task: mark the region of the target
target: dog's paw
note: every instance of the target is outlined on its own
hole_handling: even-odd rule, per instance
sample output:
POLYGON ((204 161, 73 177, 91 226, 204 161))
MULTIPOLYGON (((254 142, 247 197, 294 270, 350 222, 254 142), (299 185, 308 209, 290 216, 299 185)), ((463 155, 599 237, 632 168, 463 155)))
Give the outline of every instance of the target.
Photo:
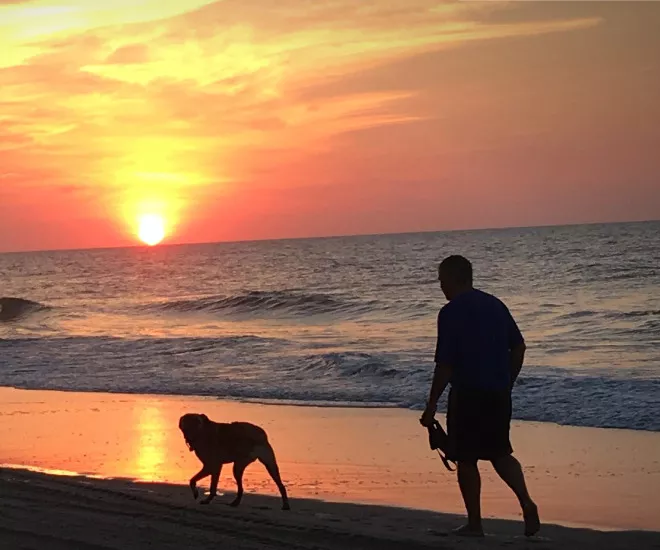
POLYGON ((199 496, 199 492, 197 488, 195 487, 191 487, 191 491, 194 499, 197 500, 199 496))
POLYGON ((228 506, 235 508, 239 507, 240 501, 235 500, 228 503, 228 506))
POLYGON ((198 502, 202 505, 208 505, 213 499, 210 497, 208 497, 198 502))
POLYGON ((284 503, 282 507, 282 510, 285 511, 290 511, 291 509, 289 503, 284 503))

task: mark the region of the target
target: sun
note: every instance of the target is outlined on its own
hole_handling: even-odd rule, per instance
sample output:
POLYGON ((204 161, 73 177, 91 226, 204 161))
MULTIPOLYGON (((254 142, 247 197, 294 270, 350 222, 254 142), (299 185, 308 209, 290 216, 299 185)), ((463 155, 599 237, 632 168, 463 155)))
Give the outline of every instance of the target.
POLYGON ((149 246, 154 246, 160 243, 164 238, 166 233, 165 228, 165 221, 162 216, 150 214, 148 215, 144 215, 139 218, 138 236, 142 242, 149 246))

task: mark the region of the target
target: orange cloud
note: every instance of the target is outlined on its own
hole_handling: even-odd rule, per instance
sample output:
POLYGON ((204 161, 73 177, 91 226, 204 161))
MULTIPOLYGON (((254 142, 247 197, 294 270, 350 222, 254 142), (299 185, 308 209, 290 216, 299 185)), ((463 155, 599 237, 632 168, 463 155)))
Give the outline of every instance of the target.
POLYGON ((130 45, 122 46, 115 50, 105 61, 106 64, 115 64, 124 65, 146 63, 150 61, 149 48, 143 44, 132 44, 130 45))

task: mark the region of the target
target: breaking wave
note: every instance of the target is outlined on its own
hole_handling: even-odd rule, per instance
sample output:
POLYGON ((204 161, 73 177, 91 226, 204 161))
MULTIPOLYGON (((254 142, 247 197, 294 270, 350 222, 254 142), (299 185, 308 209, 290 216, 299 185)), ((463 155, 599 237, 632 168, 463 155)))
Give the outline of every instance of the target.
POLYGON ((320 293, 308 293, 285 290, 276 291, 251 291, 239 294, 227 296, 215 296, 200 298, 169 301, 152 305, 155 310, 168 313, 182 313, 186 314, 195 313, 239 315, 243 314, 260 315, 319 315, 341 313, 358 315, 368 313, 376 307, 377 301, 361 301, 356 299, 320 293))
POLYGON ((14 321, 36 312, 50 309, 49 307, 39 303, 27 299, 11 297, 0 297, 0 321, 14 321))
MULTIPOLYGON (((313 351, 292 340, 244 335, 213 338, 141 338, 133 339, 106 337, 36 338, 0 340, 0 349, 4 362, 0 375, 0 385, 31 389, 50 389, 75 391, 212 396, 225 399, 331 406, 388 407, 419 409, 424 406, 432 376, 432 365, 420 355, 399 352, 313 351)), ((524 370, 514 392, 515 418, 572 425, 660 431, 660 379, 649 372, 634 375, 592 371, 584 375, 558 368, 527 366, 524 370)))

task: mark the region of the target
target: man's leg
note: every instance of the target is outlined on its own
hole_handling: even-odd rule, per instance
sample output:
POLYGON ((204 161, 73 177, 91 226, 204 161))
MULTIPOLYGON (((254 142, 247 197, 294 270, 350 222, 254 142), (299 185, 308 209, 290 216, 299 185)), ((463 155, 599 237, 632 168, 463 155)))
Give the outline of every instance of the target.
POLYGON ((483 529, 481 521, 480 499, 481 481, 476 459, 475 461, 458 461, 457 466, 457 472, 458 482, 465 505, 468 517, 468 524, 455 531, 458 534, 483 536, 483 529))
POLYGON ((537 533, 540 528, 540 522, 537 507, 529 495, 521 465, 517 459, 512 455, 506 455, 492 461, 493 466, 499 476, 513 491, 518 499, 522 509, 525 523, 525 536, 531 536, 537 533))

